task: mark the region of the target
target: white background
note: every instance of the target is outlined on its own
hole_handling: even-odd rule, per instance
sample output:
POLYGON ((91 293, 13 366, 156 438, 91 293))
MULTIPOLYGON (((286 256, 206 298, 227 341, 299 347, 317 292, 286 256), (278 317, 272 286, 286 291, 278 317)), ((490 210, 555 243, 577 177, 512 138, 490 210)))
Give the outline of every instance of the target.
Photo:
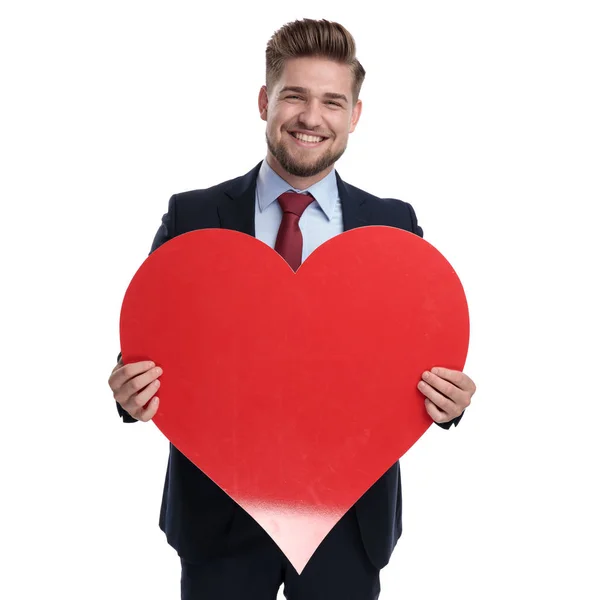
POLYGON ((209 186, 246 173, 265 156, 264 123, 259 117, 256 98, 264 79, 264 50, 269 37, 285 22, 304 17, 338 20, 354 34, 367 76, 362 90, 363 115, 337 168, 343 179, 374 194, 403 199, 414 205, 426 239, 443 252, 461 276, 471 308, 472 336, 466 370, 479 388, 460 426, 448 432, 434 427, 403 457, 404 533, 382 578, 382 599, 598 598, 598 534, 599 385, 598 206, 600 199, 600 23, 595 2, 511 0, 501 2, 459 1, 370 2, 351 8, 347 1, 287 3, 105 2, 3 2, 0 17, 1 82, 2 320, 2 554, 0 596, 11 600, 52 597, 68 599, 178 599, 180 563, 157 526, 168 444, 154 424, 121 424, 107 382, 119 349, 118 323, 121 302, 129 281, 147 255, 171 193, 209 186))

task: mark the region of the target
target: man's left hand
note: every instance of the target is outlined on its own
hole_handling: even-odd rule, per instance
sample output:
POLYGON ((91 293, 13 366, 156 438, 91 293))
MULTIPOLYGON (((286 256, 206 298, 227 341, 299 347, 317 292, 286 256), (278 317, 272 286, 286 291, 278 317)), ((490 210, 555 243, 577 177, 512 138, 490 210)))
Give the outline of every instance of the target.
POLYGON ((428 413, 435 422, 440 423, 448 422, 461 415, 464 410, 470 405, 472 397, 476 390, 475 384, 467 375, 462 372, 439 367, 435 367, 429 371, 424 372, 422 378, 417 387, 425 397, 425 407, 428 413))

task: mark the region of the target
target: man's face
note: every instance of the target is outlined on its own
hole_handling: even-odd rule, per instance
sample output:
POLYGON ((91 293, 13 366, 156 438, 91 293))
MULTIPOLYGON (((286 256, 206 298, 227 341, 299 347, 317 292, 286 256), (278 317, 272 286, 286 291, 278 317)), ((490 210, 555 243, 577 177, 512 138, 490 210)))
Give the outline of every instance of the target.
POLYGON ((331 167, 343 154, 347 145, 349 133, 353 132, 360 116, 363 103, 359 100, 353 109, 352 102, 352 75, 349 67, 324 58, 303 57, 287 60, 281 77, 268 98, 265 85, 261 88, 259 99, 260 116, 267 122, 266 135, 268 151, 286 172, 298 177, 312 177, 331 167), (319 142, 296 139, 300 132, 319 137, 319 142))

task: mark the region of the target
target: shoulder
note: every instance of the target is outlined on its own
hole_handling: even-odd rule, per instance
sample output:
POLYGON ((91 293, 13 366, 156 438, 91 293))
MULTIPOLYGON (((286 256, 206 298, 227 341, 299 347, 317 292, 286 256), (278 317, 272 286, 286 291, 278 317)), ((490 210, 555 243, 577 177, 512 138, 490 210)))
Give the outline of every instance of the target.
POLYGON ((194 222, 205 222, 214 226, 218 226, 218 207, 226 196, 226 192, 230 189, 236 189, 243 184, 244 175, 208 187, 191 190, 173 194, 169 200, 168 211, 175 219, 175 214, 178 222, 183 223, 187 222, 191 219, 194 222))
POLYGON ((216 203, 230 187, 234 187, 242 182, 244 176, 240 176, 235 178, 219 183, 209 187, 186 191, 174 194, 171 200, 179 206, 185 206, 191 204, 197 204, 198 202, 209 203, 216 203))
POLYGON ((384 197, 386 198, 379 197, 353 185, 346 182, 344 182, 345 185, 350 192, 361 199, 361 202, 363 202, 369 206, 382 210, 388 211, 397 211, 401 212, 409 210, 410 204, 400 199, 384 197))
POLYGON ((400 199, 388 197, 379 197, 344 181, 347 191, 355 197, 359 199, 361 211, 365 218, 370 224, 387 225, 399 227, 414 232, 422 237, 422 231, 418 225, 415 210, 411 204, 400 199))

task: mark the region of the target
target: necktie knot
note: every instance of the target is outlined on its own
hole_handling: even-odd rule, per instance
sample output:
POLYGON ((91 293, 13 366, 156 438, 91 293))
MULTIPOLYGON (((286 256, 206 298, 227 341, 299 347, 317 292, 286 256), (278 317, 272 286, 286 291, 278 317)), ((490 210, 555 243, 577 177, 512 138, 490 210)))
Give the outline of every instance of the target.
POLYGON ((300 218, 308 206, 314 201, 314 197, 310 193, 304 194, 293 192, 285 192, 278 197, 278 201, 284 213, 291 213, 300 218))

